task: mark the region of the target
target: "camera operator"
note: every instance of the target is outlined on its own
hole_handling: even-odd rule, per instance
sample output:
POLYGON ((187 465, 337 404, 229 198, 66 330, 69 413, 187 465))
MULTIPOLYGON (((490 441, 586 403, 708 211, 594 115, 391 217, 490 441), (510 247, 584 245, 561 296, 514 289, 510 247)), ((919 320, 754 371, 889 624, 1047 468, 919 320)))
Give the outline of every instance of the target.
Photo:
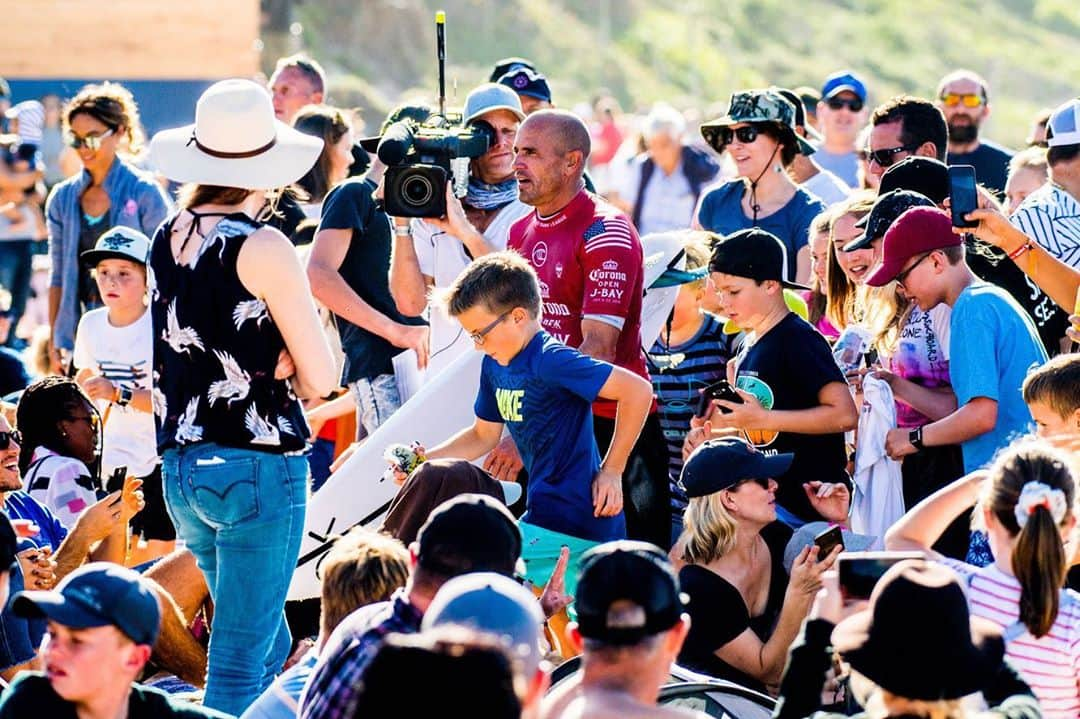
MULTIPOLYGON (((447 184, 447 215, 441 218, 415 219, 395 218, 395 234, 390 270, 390 289, 398 310, 409 317, 424 312, 430 288, 448 286, 471 260, 488 253, 505 249, 511 224, 532 209, 520 201, 513 166, 513 145, 519 124, 525 118, 518 96, 508 87, 487 82, 467 95, 463 116, 466 126, 482 120, 494 129, 493 141, 487 152, 471 161, 468 194, 459 201, 447 184)), ((457 324, 437 312, 431 312, 429 376, 445 367, 456 357, 472 348, 470 339, 457 324)))

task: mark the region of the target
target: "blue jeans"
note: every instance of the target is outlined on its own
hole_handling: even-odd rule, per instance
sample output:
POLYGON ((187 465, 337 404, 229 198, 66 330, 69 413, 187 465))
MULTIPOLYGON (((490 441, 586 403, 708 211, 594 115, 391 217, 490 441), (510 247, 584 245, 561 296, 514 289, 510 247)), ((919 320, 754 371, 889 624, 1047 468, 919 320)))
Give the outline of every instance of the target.
POLYGON ((165 451, 162 464, 166 504, 178 534, 194 555, 206 579, 215 606, 209 647, 205 705, 238 716, 268 687, 286 659, 291 641, 283 610, 290 581, 297 562, 305 516, 308 465, 306 457, 281 455, 203 443, 165 451))
POLYGON ((370 435, 396 411, 401 405, 396 378, 394 374, 385 374, 372 378, 361 378, 349 384, 358 408, 358 424, 370 435))

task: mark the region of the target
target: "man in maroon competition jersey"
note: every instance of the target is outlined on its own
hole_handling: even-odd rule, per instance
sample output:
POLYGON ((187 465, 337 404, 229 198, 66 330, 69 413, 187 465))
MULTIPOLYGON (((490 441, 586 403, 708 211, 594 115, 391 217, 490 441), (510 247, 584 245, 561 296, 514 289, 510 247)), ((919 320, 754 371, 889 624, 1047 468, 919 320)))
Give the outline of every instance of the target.
MULTIPOLYGON (((523 255, 538 273, 543 304, 542 326, 557 339, 589 356, 613 363, 649 379, 641 339, 643 256, 641 241, 627 215, 585 190, 583 174, 590 151, 590 136, 586 125, 571 112, 544 109, 529 116, 519 129, 515 143, 515 169, 520 200, 536 209, 511 226, 508 246, 523 255)), ((666 548, 670 543, 670 523, 664 516, 669 501, 664 440, 654 406, 630 457, 623 481, 628 536, 645 540, 666 548)), ((602 455, 606 450, 614 429, 615 403, 602 400, 593 405, 595 435, 602 455)))

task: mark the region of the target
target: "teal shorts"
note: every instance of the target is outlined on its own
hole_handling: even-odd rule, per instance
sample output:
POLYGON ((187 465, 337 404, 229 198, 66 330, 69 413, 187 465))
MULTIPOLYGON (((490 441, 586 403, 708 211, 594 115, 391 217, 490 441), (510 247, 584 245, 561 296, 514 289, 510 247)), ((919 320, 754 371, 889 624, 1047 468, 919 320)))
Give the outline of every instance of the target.
MULTIPOLYGON (((575 597, 579 571, 579 562, 583 553, 602 543, 584 539, 542 528, 519 520, 518 525, 522 534, 522 559, 525 565, 525 577, 536 586, 542 589, 546 584, 556 566, 562 546, 567 546, 570 551, 565 580, 565 593, 575 597)), ((572 603, 568 610, 572 619, 577 616, 572 603)))

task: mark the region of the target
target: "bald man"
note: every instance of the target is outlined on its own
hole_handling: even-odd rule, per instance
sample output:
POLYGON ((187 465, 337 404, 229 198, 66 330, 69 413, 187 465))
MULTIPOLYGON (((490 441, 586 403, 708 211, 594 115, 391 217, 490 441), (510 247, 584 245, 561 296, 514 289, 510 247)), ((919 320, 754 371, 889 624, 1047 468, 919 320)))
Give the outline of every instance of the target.
POLYGON ((948 74, 939 81, 936 103, 944 114, 948 128, 948 150, 947 165, 971 165, 975 167, 977 181, 992 190, 999 198, 1003 196, 1012 151, 980 137, 981 126, 990 116, 989 88, 986 80, 973 71, 961 69, 948 74))
MULTIPOLYGON (((508 245, 523 255, 538 273, 543 304, 542 327, 559 340, 589 355, 627 369, 648 379, 640 332, 643 279, 643 255, 641 241, 627 215, 585 189, 583 175, 592 142, 584 121, 564 110, 540 110, 523 121, 516 138, 514 169, 521 201, 536 208, 511 227, 508 245)), ((654 411, 649 417, 623 471, 624 502, 628 536, 666 547, 670 545, 669 498, 664 438, 654 411)), ((601 400, 593 405, 595 435, 602 454, 607 452, 614 429, 615 404, 601 400)), ((537 529, 556 555, 563 539, 537 529)))

